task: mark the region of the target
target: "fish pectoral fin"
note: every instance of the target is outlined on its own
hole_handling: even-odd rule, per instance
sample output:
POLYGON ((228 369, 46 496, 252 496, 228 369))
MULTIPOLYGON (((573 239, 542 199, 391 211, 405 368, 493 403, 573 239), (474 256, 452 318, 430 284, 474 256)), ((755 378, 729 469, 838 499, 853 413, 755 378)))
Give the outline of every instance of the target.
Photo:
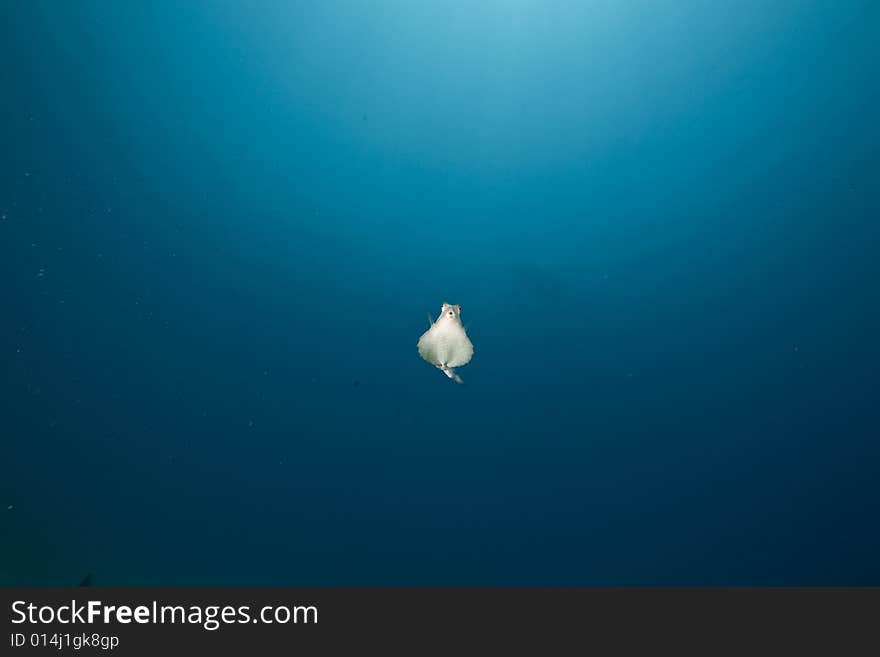
POLYGON ((427 317, 429 324, 429 328, 432 327, 433 327, 433 321, 430 313, 427 313, 427 317))

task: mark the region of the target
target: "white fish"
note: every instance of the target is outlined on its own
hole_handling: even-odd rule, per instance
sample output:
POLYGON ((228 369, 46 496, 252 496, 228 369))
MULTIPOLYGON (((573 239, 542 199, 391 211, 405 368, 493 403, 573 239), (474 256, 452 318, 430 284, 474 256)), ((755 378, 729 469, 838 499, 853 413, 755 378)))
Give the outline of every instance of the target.
POLYGON ((459 383, 464 381, 455 373, 454 368, 465 365, 471 360, 474 349, 461 322, 461 306, 443 303, 441 313, 437 320, 432 322, 430 327, 420 338, 418 342, 419 355, 425 360, 438 368, 448 377, 459 383))

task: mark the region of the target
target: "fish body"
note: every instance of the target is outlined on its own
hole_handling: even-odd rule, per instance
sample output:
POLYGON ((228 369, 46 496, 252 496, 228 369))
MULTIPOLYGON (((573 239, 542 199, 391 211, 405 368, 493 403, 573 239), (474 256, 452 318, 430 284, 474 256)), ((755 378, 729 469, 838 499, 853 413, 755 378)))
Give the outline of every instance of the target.
POLYGON ((420 338, 418 342, 418 350, 421 357, 428 362, 437 367, 449 378, 459 383, 463 383, 462 379, 455 373, 454 368, 467 364, 472 358, 474 349, 460 318, 461 306, 443 303, 441 312, 437 320, 433 321, 430 327, 420 338))

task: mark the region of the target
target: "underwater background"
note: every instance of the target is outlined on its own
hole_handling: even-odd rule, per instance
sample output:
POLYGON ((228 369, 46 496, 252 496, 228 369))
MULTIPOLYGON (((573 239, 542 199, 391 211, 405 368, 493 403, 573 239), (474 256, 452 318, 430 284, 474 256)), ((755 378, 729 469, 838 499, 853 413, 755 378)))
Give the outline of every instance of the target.
POLYGON ((58 2, 38 0, 0 6, 0 585, 74 585, 91 572, 94 585, 305 585, 458 584, 637 585, 880 584, 880 383, 880 229, 880 4, 869 1, 521 0, 422 2, 58 2), (459 304, 476 352, 458 386, 419 358, 415 343, 443 302, 459 304))

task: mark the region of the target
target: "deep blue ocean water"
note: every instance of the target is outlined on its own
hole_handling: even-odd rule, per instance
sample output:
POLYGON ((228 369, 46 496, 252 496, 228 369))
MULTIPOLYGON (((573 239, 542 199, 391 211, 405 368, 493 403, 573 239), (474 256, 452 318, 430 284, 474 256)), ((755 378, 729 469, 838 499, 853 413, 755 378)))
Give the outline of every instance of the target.
POLYGON ((45 2, 0 4, 0 584, 74 584, 91 572, 95 584, 584 584, 880 584, 880 384, 880 228, 880 4, 868 1, 713 2, 628 0, 447 2, 45 2), (458 303, 476 351, 459 387, 418 357, 415 343, 443 302, 458 303))

